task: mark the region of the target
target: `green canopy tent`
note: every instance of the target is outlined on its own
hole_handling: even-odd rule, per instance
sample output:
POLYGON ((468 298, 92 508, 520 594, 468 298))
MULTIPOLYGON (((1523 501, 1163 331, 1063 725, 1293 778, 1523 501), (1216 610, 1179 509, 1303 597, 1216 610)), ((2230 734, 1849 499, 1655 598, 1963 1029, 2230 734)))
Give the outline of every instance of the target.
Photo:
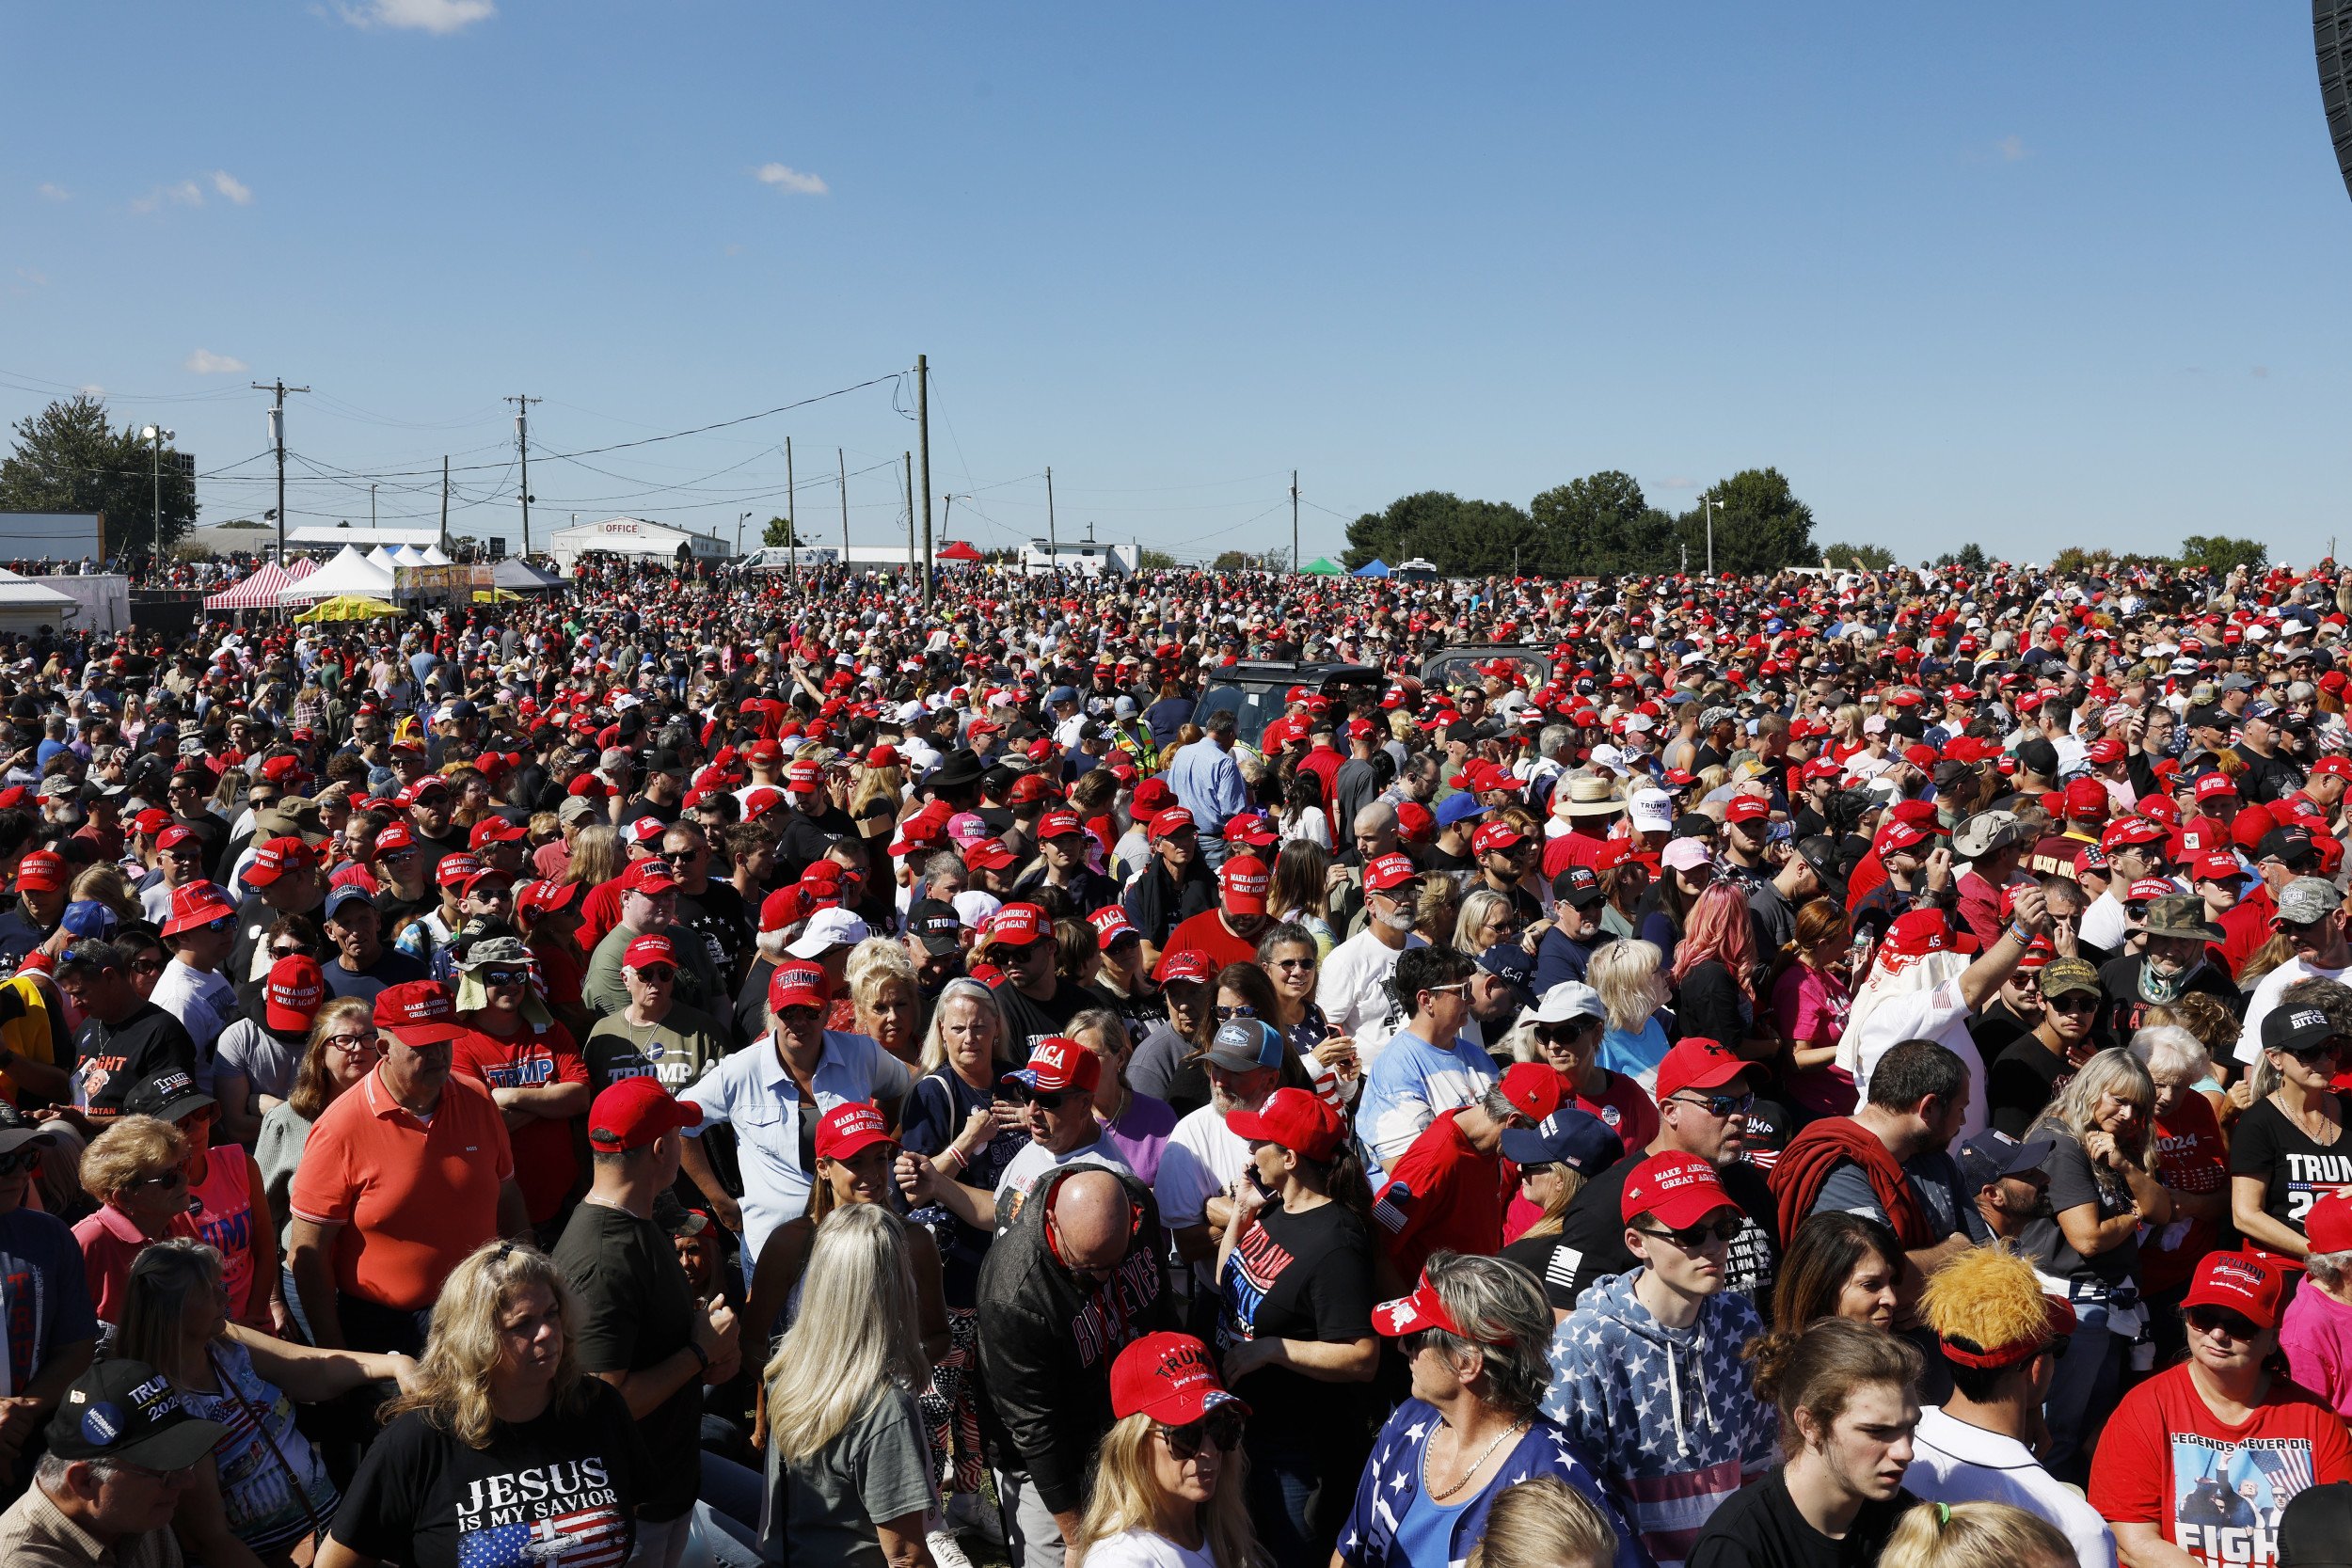
POLYGON ((1318 558, 1302 568, 1304 574, 1324 576, 1342 575, 1342 569, 1327 558, 1318 558))

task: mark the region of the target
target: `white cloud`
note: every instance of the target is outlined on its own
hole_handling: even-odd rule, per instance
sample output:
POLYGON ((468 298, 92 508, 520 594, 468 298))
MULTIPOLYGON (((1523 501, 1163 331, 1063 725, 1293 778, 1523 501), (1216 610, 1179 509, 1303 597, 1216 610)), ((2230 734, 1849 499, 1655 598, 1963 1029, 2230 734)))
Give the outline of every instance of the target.
POLYGON ((251 189, 224 170, 215 169, 210 177, 213 187, 217 193, 233 203, 240 206, 250 204, 253 198, 251 189))
POLYGON ((71 200, 71 193, 65 188, 51 182, 44 182, 37 187, 38 194, 46 200, 60 202, 71 200))
POLYGON ((131 211, 143 214, 155 212, 166 204, 200 208, 205 202, 204 188, 194 180, 183 180, 171 184, 156 187, 131 203, 131 211))
POLYGON ((338 3, 342 18, 354 26, 419 30, 445 37, 496 14, 494 0, 362 0, 357 4, 338 3))
POLYGON ((230 356, 217 355, 199 347, 193 352, 183 363, 183 369, 192 373, 203 375, 245 372, 248 368, 246 362, 230 356))
POLYGON ((16 277, 31 287, 45 287, 50 280, 45 275, 31 267, 20 267, 16 269, 16 277))
POLYGON ((763 183, 790 194, 820 196, 829 194, 829 186, 820 176, 797 170, 782 163, 769 163, 755 170, 756 180, 763 183))
POLYGON ((1670 476, 1663 481, 1664 487, 1670 489, 1694 489, 1699 482, 1692 478, 1677 476, 1670 476))
POLYGON ((2025 145, 2020 135, 2012 134, 2002 138, 1996 145, 1996 150, 2001 159, 2007 162, 2018 162, 2026 160, 2033 156, 2032 150, 2025 145))

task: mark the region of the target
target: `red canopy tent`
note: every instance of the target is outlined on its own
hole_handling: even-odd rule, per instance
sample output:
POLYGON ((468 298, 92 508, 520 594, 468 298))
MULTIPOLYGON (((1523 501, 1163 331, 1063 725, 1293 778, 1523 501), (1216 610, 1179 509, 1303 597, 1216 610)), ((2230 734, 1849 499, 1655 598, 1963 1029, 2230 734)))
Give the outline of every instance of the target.
POLYGON ((937 552, 935 559, 939 561, 965 563, 977 563, 982 560, 982 556, 970 543, 955 540, 937 552))

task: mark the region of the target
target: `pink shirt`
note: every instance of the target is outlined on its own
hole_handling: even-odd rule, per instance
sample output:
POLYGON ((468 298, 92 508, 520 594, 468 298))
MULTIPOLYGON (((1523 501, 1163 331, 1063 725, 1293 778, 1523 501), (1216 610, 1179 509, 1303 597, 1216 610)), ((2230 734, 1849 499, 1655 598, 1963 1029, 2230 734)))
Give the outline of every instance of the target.
POLYGON ((2280 1349, 2286 1354, 2292 1379, 2344 1415, 2352 1415, 2352 1307, 2337 1302, 2307 1279, 2296 1292, 2282 1318, 2280 1330, 2280 1349))
MULTIPOLYGON (((72 1229, 84 1253, 87 1287, 96 1315, 104 1323, 119 1324, 123 1307, 128 1271, 135 1257, 151 1243, 123 1211, 103 1203, 100 1208, 75 1224, 72 1229)), ((166 1235, 202 1239, 194 1220, 187 1212, 174 1215, 166 1235)))

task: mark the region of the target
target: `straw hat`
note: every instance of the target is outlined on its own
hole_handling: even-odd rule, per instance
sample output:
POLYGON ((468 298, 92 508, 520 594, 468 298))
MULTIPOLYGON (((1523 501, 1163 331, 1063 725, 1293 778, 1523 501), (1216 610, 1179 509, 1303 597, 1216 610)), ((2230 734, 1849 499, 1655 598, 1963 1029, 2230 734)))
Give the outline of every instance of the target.
POLYGON ((1613 795, 1613 781, 1597 776, 1573 776, 1566 781, 1565 787, 1554 807, 1554 815, 1571 816, 1613 815, 1622 810, 1625 803, 1613 795))

